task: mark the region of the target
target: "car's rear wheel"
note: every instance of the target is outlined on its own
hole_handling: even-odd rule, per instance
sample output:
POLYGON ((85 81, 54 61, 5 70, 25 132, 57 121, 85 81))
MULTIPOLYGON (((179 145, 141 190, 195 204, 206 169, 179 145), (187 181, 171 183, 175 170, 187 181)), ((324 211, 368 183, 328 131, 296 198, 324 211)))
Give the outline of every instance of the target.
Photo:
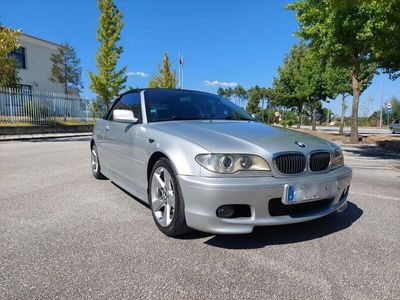
POLYGON ((101 173, 101 169, 100 162, 97 150, 97 148, 96 144, 93 143, 92 147, 91 148, 91 168, 93 176, 97 179, 102 179, 107 178, 101 173))
POLYGON ((180 187, 174 169, 168 159, 162 157, 154 166, 151 173, 149 185, 149 193, 148 195, 153 217, 157 226, 161 232, 168 236, 176 236, 184 234, 191 230, 186 224, 184 209, 184 203, 180 187))

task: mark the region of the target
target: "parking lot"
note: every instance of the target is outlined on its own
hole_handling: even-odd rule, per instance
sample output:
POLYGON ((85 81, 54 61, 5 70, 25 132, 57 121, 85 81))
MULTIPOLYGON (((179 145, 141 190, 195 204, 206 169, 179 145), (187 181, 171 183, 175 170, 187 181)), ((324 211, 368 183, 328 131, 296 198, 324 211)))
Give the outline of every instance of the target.
POLYGON ((0 299, 19 298, 120 298, 189 299, 302 298, 400 299, 400 168, 400 155, 384 151, 372 146, 344 146, 346 163, 353 167, 353 180, 348 207, 344 213, 331 215, 322 219, 306 223, 284 226, 256 228, 252 234, 235 236, 218 236, 196 232, 179 239, 168 238, 160 233, 154 224, 148 207, 107 180, 96 180, 92 177, 89 165, 89 137, 70 138, 0 143, 0 299))

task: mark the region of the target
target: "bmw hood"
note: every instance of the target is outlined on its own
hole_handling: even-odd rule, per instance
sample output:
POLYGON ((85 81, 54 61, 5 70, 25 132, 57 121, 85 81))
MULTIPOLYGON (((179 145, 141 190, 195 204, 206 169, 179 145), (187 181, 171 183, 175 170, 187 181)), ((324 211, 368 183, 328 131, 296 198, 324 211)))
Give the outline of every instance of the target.
POLYGON ((293 130, 272 126, 250 121, 243 121, 196 120, 192 121, 174 121, 155 123, 151 123, 151 128, 171 134, 193 142, 201 146, 212 153, 257 153, 261 154, 266 152, 270 154, 286 151, 297 151, 305 153, 315 150, 331 150, 330 142, 317 137, 293 130))

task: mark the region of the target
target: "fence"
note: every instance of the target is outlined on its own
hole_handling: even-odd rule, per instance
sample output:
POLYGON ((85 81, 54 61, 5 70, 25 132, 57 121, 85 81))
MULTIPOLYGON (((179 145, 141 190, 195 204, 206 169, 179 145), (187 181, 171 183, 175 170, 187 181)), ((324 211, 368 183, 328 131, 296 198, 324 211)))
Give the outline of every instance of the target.
POLYGON ((0 124, 17 125, 33 124, 40 125, 86 123, 90 122, 92 102, 90 99, 86 99, 76 96, 56 93, 42 92, 20 89, 0 88, 0 124))

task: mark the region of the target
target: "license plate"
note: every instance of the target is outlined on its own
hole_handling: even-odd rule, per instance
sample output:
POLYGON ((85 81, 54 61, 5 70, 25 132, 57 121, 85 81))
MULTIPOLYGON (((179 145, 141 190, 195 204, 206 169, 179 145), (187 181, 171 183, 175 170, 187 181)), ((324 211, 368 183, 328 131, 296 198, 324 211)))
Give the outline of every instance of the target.
POLYGON ((320 182, 303 183, 289 184, 284 185, 284 193, 281 201, 285 204, 293 204, 310 201, 324 199, 334 198, 336 195, 338 185, 338 181, 324 181, 320 182))

